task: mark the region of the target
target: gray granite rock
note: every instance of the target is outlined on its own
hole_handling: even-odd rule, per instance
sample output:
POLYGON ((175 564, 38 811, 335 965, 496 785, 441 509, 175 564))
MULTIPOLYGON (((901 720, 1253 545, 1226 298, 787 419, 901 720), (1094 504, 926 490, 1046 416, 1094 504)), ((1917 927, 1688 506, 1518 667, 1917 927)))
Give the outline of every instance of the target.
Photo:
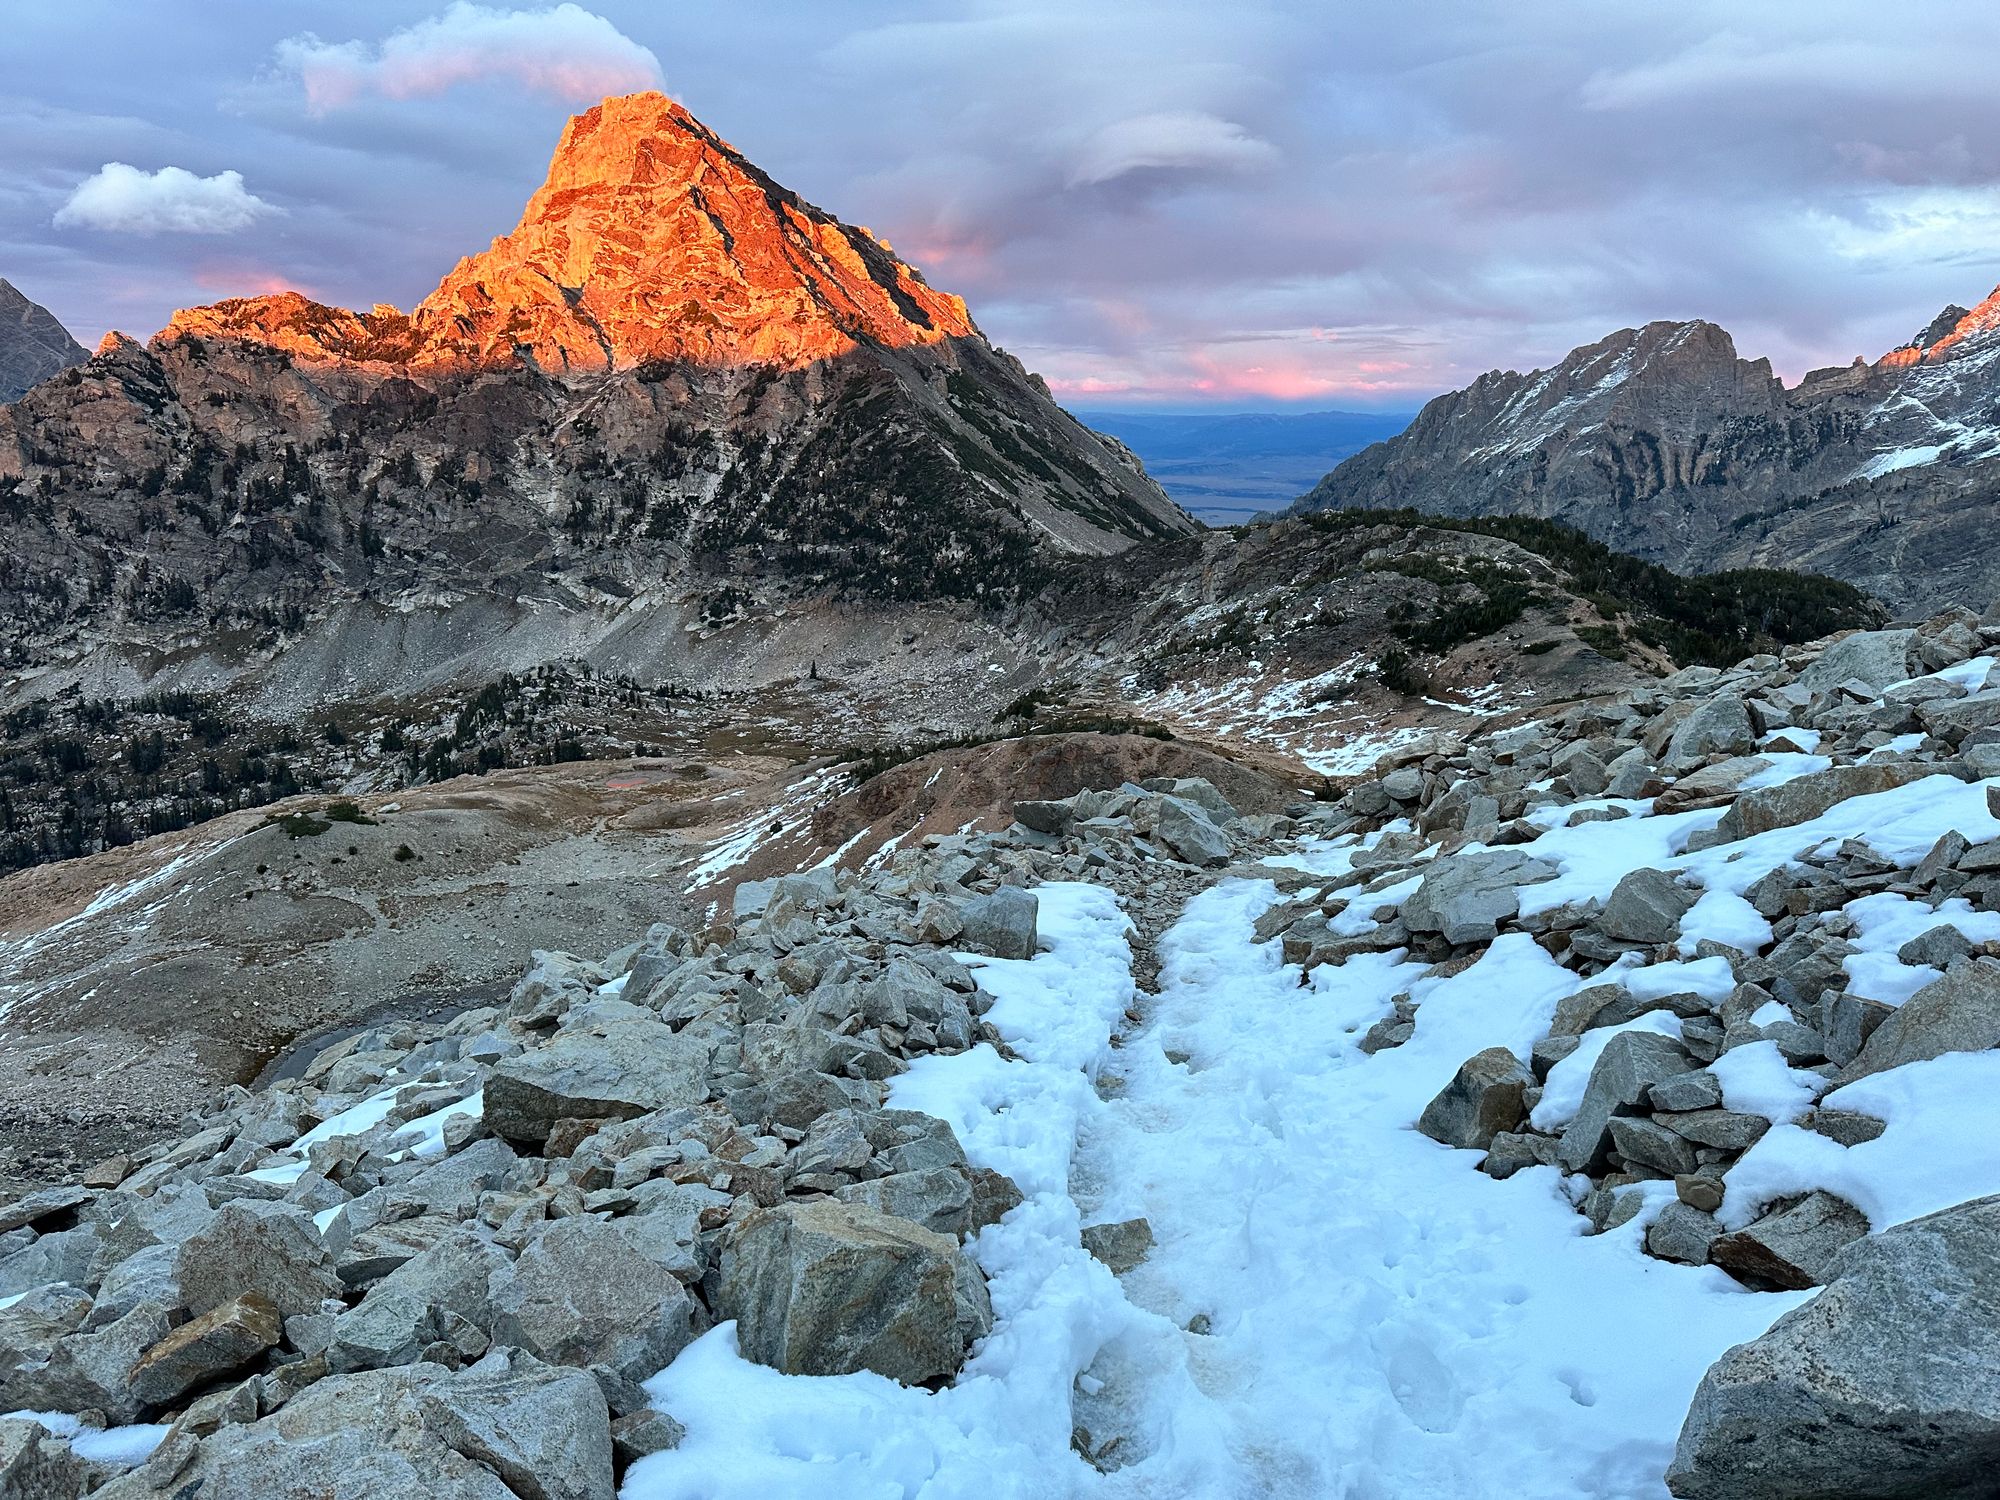
POLYGON ((1088 1226, 1082 1230, 1081 1239, 1085 1250, 1117 1274, 1122 1275, 1136 1268, 1150 1252, 1155 1240, 1149 1223, 1144 1217, 1088 1226))
POLYGON ((1688 1056, 1675 1039, 1657 1033, 1633 1031, 1612 1036, 1595 1062, 1577 1113, 1562 1134, 1557 1158, 1566 1171, 1594 1171, 1601 1169, 1612 1144, 1609 1126, 1613 1116, 1635 1114, 1653 1084, 1689 1069, 1688 1056))
POLYGON ((1723 816, 1716 832, 1726 842, 1768 831, 1808 822, 1842 802, 1858 797, 1888 791, 1940 772, 1934 764, 1881 761, 1828 768, 1771 787, 1754 790, 1739 797, 1723 816))
POLYGON ((1497 1134, 1517 1128, 1525 1117, 1523 1094, 1536 1080, 1510 1049, 1497 1046, 1478 1053, 1462 1064, 1446 1087, 1428 1103, 1416 1124, 1419 1131, 1433 1139, 1457 1148, 1487 1149, 1497 1134))
POLYGON ((1711 1243, 1722 1233, 1721 1226, 1711 1214, 1678 1200, 1663 1207, 1647 1230, 1645 1245, 1647 1252, 1658 1258, 1690 1265, 1703 1265, 1709 1263, 1711 1243))
POLYGON ((1196 803, 1172 796, 1161 798, 1155 832, 1158 839, 1174 856, 1188 863, 1206 867, 1226 864, 1231 856, 1231 846, 1228 836, 1211 818, 1207 811, 1196 803))
POLYGON ((699 1309, 677 1278, 638 1252, 617 1226, 585 1216, 560 1220, 529 1245, 511 1267, 494 1274, 490 1295, 493 1312, 491 1330, 495 1342, 524 1348, 547 1362, 583 1366, 604 1365, 640 1381, 662 1369, 699 1331, 699 1309))
POLYGON ((1556 865, 1511 848, 1442 857, 1429 869, 1415 892, 1403 903, 1402 916, 1412 932, 1437 932, 1448 942, 1456 944, 1490 941, 1497 933, 1498 924, 1519 913, 1519 887, 1554 879, 1558 872, 1556 865))
POLYGON ((1831 1263, 1826 1290, 1779 1320, 1764 1336, 1730 1350, 1704 1375, 1683 1425, 1666 1483, 1681 1500, 1787 1500, 1807 1496, 1864 1496, 1882 1500, 1972 1500, 1993 1495, 2000 1470, 2000 1197, 1988 1197, 1887 1230, 1850 1245, 1831 1263))
POLYGON ((610 1023, 599 1031, 562 1031, 546 1044, 500 1062, 486 1081, 483 1096, 484 1119, 495 1134, 510 1141, 539 1147, 559 1119, 627 1119, 652 1110, 697 1103, 707 1098, 709 1050, 700 1040, 649 1019, 610 1023))
POLYGON ((192 1388, 233 1373, 278 1344, 283 1334, 277 1305, 261 1293, 250 1292, 184 1323, 146 1351, 129 1374, 133 1394, 150 1406, 165 1406, 192 1388))
POLYGON ((965 1351, 958 1324, 957 1247, 949 1237, 858 1205, 822 1200, 755 1211, 738 1226, 722 1253, 714 1302, 717 1317, 737 1319, 739 1346, 744 1357, 790 1374, 844 1374, 867 1369, 907 1384, 921 1384, 957 1372, 965 1351))
POLYGON ((1937 980, 1914 994, 1876 1027, 1856 1057, 1837 1077, 1842 1084, 1911 1062, 1926 1060, 1954 1051, 1973 1052, 2000 1047, 2000 961, 1963 959, 1937 980))
POLYGON ((267 1296, 283 1316, 317 1311, 324 1300, 340 1296, 344 1288, 312 1218, 291 1204, 238 1200, 223 1205, 206 1225, 180 1243, 173 1267, 183 1309, 197 1315, 253 1292, 267 1296))
POLYGON ((1031 959, 1038 948, 1037 922, 1039 901, 1031 892, 1015 886, 1002 886, 991 894, 966 900, 959 908, 963 941, 969 949, 1002 958, 1031 959))
POLYGON ((1672 876, 1660 870, 1644 868, 1632 871, 1618 881, 1595 924, 1599 931, 1614 939, 1647 944, 1667 943, 1678 936, 1682 919, 1695 902, 1695 895, 1677 884, 1672 876))
POLYGON ((1815 1191, 1797 1202, 1773 1211, 1745 1228, 1720 1236, 1710 1248, 1710 1259, 1743 1282, 1756 1287, 1796 1290, 1824 1284, 1838 1251, 1868 1233, 1868 1220, 1858 1209, 1831 1194, 1815 1191))

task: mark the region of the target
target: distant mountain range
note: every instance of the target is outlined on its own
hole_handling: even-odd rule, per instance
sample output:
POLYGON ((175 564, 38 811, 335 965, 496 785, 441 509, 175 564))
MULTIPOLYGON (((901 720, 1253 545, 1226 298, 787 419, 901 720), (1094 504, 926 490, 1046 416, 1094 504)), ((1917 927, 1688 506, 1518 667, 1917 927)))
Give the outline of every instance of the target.
POLYGON ((1297 510, 1411 508, 1456 517, 1522 514, 1566 522, 1613 546, 1687 573, 1753 565, 1798 568, 1849 580, 1906 612, 1926 612, 1953 602, 1983 607, 2000 590, 2000 293, 1973 308, 1949 307, 1911 341, 1876 361, 1814 371, 1788 390, 1765 360, 1743 361, 1726 331, 1706 321, 1655 322, 1577 349, 1548 370, 1495 372, 1427 404, 1405 431, 1342 462, 1297 504, 1297 510))
POLYGON ((13 401, 42 380, 85 361, 88 355, 51 312, 30 300, 5 279, 0 279, 0 403, 13 401))
POLYGON ((1336 463, 1403 430, 1411 413, 1374 413, 1334 410, 1299 413, 1178 414, 1089 410, 1076 413, 1084 425, 1117 438, 1140 456, 1152 476, 1179 505, 1212 526, 1245 523, 1258 513, 1282 508, 1314 485, 1336 463))

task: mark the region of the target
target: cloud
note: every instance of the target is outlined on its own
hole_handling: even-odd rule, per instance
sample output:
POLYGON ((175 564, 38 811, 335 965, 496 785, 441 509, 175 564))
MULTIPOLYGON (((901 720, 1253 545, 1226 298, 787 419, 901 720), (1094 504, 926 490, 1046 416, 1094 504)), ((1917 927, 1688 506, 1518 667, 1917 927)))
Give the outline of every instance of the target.
POLYGON ((569 2, 541 10, 507 10, 458 1, 441 14, 393 32, 377 45, 355 40, 330 44, 309 32, 282 41, 276 50, 280 69, 299 76, 311 114, 325 114, 371 94, 400 99, 437 96, 465 83, 490 79, 508 79, 526 89, 571 101, 588 101, 658 85, 662 75, 657 57, 602 16, 569 2))
POLYGON ((2000 188, 1965 189, 1927 187, 1879 191, 1840 211, 1824 210, 1814 216, 1829 252, 1865 266, 1888 271, 1919 263, 1982 264, 1991 258, 1991 247, 2000 243, 2000 188))
POLYGON ((52 218, 55 227, 91 229, 129 234, 230 234, 247 228, 260 217, 279 211, 247 190, 241 173, 230 170, 206 178, 171 165, 150 173, 121 162, 110 162, 78 186, 52 218))
POLYGON ((1934 51, 1881 38, 1778 43, 1731 30, 1706 37, 1682 50, 1629 67, 1598 72, 1584 81, 1579 95, 1586 108, 1610 110, 1682 105, 1689 101, 1735 95, 1740 99, 1793 91, 1814 91, 1824 95, 1859 95, 1872 98, 1950 97, 1985 87, 1970 71, 1938 73, 1934 51))
POLYGON ((1081 149, 1067 179, 1072 187, 1094 186, 1146 170, 1211 171, 1224 172, 1262 168, 1277 161, 1277 149, 1232 122, 1201 111, 1183 110, 1144 114, 1120 120, 1096 132, 1081 149))
POLYGON ((873 225, 944 288, 967 297, 982 329, 1068 390, 1162 401, 1411 401, 1493 369, 1543 366, 1614 329, 1664 317, 1709 317, 1789 376, 1897 345, 1948 301, 1969 305, 2000 279, 2000 93, 1971 61, 2000 55, 2000 7, 1987 0, 1936 0, 1921 26, 1881 0, 1684 0, 1670 7, 1574 0, 1413 7, 1408 1, 966 0, 755 0, 481 0, 318 0, 217 10, 132 5, 111 28, 88 6, 15 6, 0 68, 0 266, 90 339, 108 323, 156 329, 175 306, 276 277, 350 305, 418 300, 453 262, 514 222, 572 108, 610 90, 655 82, 668 57, 678 96, 777 179, 851 222, 873 225), (59 234, 48 225, 77 182, 112 161, 228 163, 288 211, 228 237, 59 234))

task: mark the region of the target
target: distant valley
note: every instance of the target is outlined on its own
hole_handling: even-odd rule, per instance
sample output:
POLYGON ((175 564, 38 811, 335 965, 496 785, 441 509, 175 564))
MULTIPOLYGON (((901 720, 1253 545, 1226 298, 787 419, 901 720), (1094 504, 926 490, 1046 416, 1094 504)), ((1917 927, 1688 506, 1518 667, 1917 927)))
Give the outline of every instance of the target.
POLYGON ((1075 413, 1086 426, 1119 439, 1140 456, 1152 478, 1186 511, 1212 526, 1243 524, 1260 514, 1282 509, 1319 482, 1338 463, 1404 430, 1413 413, 1332 410, 1311 412, 1181 413, 1090 410, 1075 413))

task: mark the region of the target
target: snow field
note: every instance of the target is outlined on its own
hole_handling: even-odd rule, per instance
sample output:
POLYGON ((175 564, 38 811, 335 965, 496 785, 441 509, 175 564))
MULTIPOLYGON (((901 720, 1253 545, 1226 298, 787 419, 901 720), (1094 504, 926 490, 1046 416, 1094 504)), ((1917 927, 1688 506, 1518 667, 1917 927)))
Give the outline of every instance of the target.
POLYGON ((1706 1366, 1729 1345, 1755 1335, 1801 1298, 1749 1294, 1721 1273, 1644 1258, 1636 1225, 1592 1240, 1553 1169, 1531 1169, 1499 1183, 1476 1172, 1477 1153, 1452 1151, 1414 1132, 1411 1122, 1469 1054, 1499 1044, 1523 1054, 1577 981, 1524 936, 1504 937, 1464 974, 1434 982, 1395 955, 1363 955, 1302 985, 1273 944, 1251 943, 1251 925, 1275 894, 1266 883, 1229 882, 1199 896, 1163 942, 1163 990, 1151 1024, 1120 1051, 1121 1090, 1085 1144, 1108 1180, 1099 1217, 1147 1216, 1158 1243, 1124 1285, 1138 1304, 1209 1331, 1184 1339, 1188 1393, 1139 1414, 1142 1460, 1097 1482, 1115 1496, 1655 1496, 1687 1401, 1706 1366), (1358 1038, 1406 987, 1420 1000, 1415 1037, 1402 1047, 1366 1057, 1358 1038), (1222 1434, 1190 1452, 1180 1429, 1222 1434))

